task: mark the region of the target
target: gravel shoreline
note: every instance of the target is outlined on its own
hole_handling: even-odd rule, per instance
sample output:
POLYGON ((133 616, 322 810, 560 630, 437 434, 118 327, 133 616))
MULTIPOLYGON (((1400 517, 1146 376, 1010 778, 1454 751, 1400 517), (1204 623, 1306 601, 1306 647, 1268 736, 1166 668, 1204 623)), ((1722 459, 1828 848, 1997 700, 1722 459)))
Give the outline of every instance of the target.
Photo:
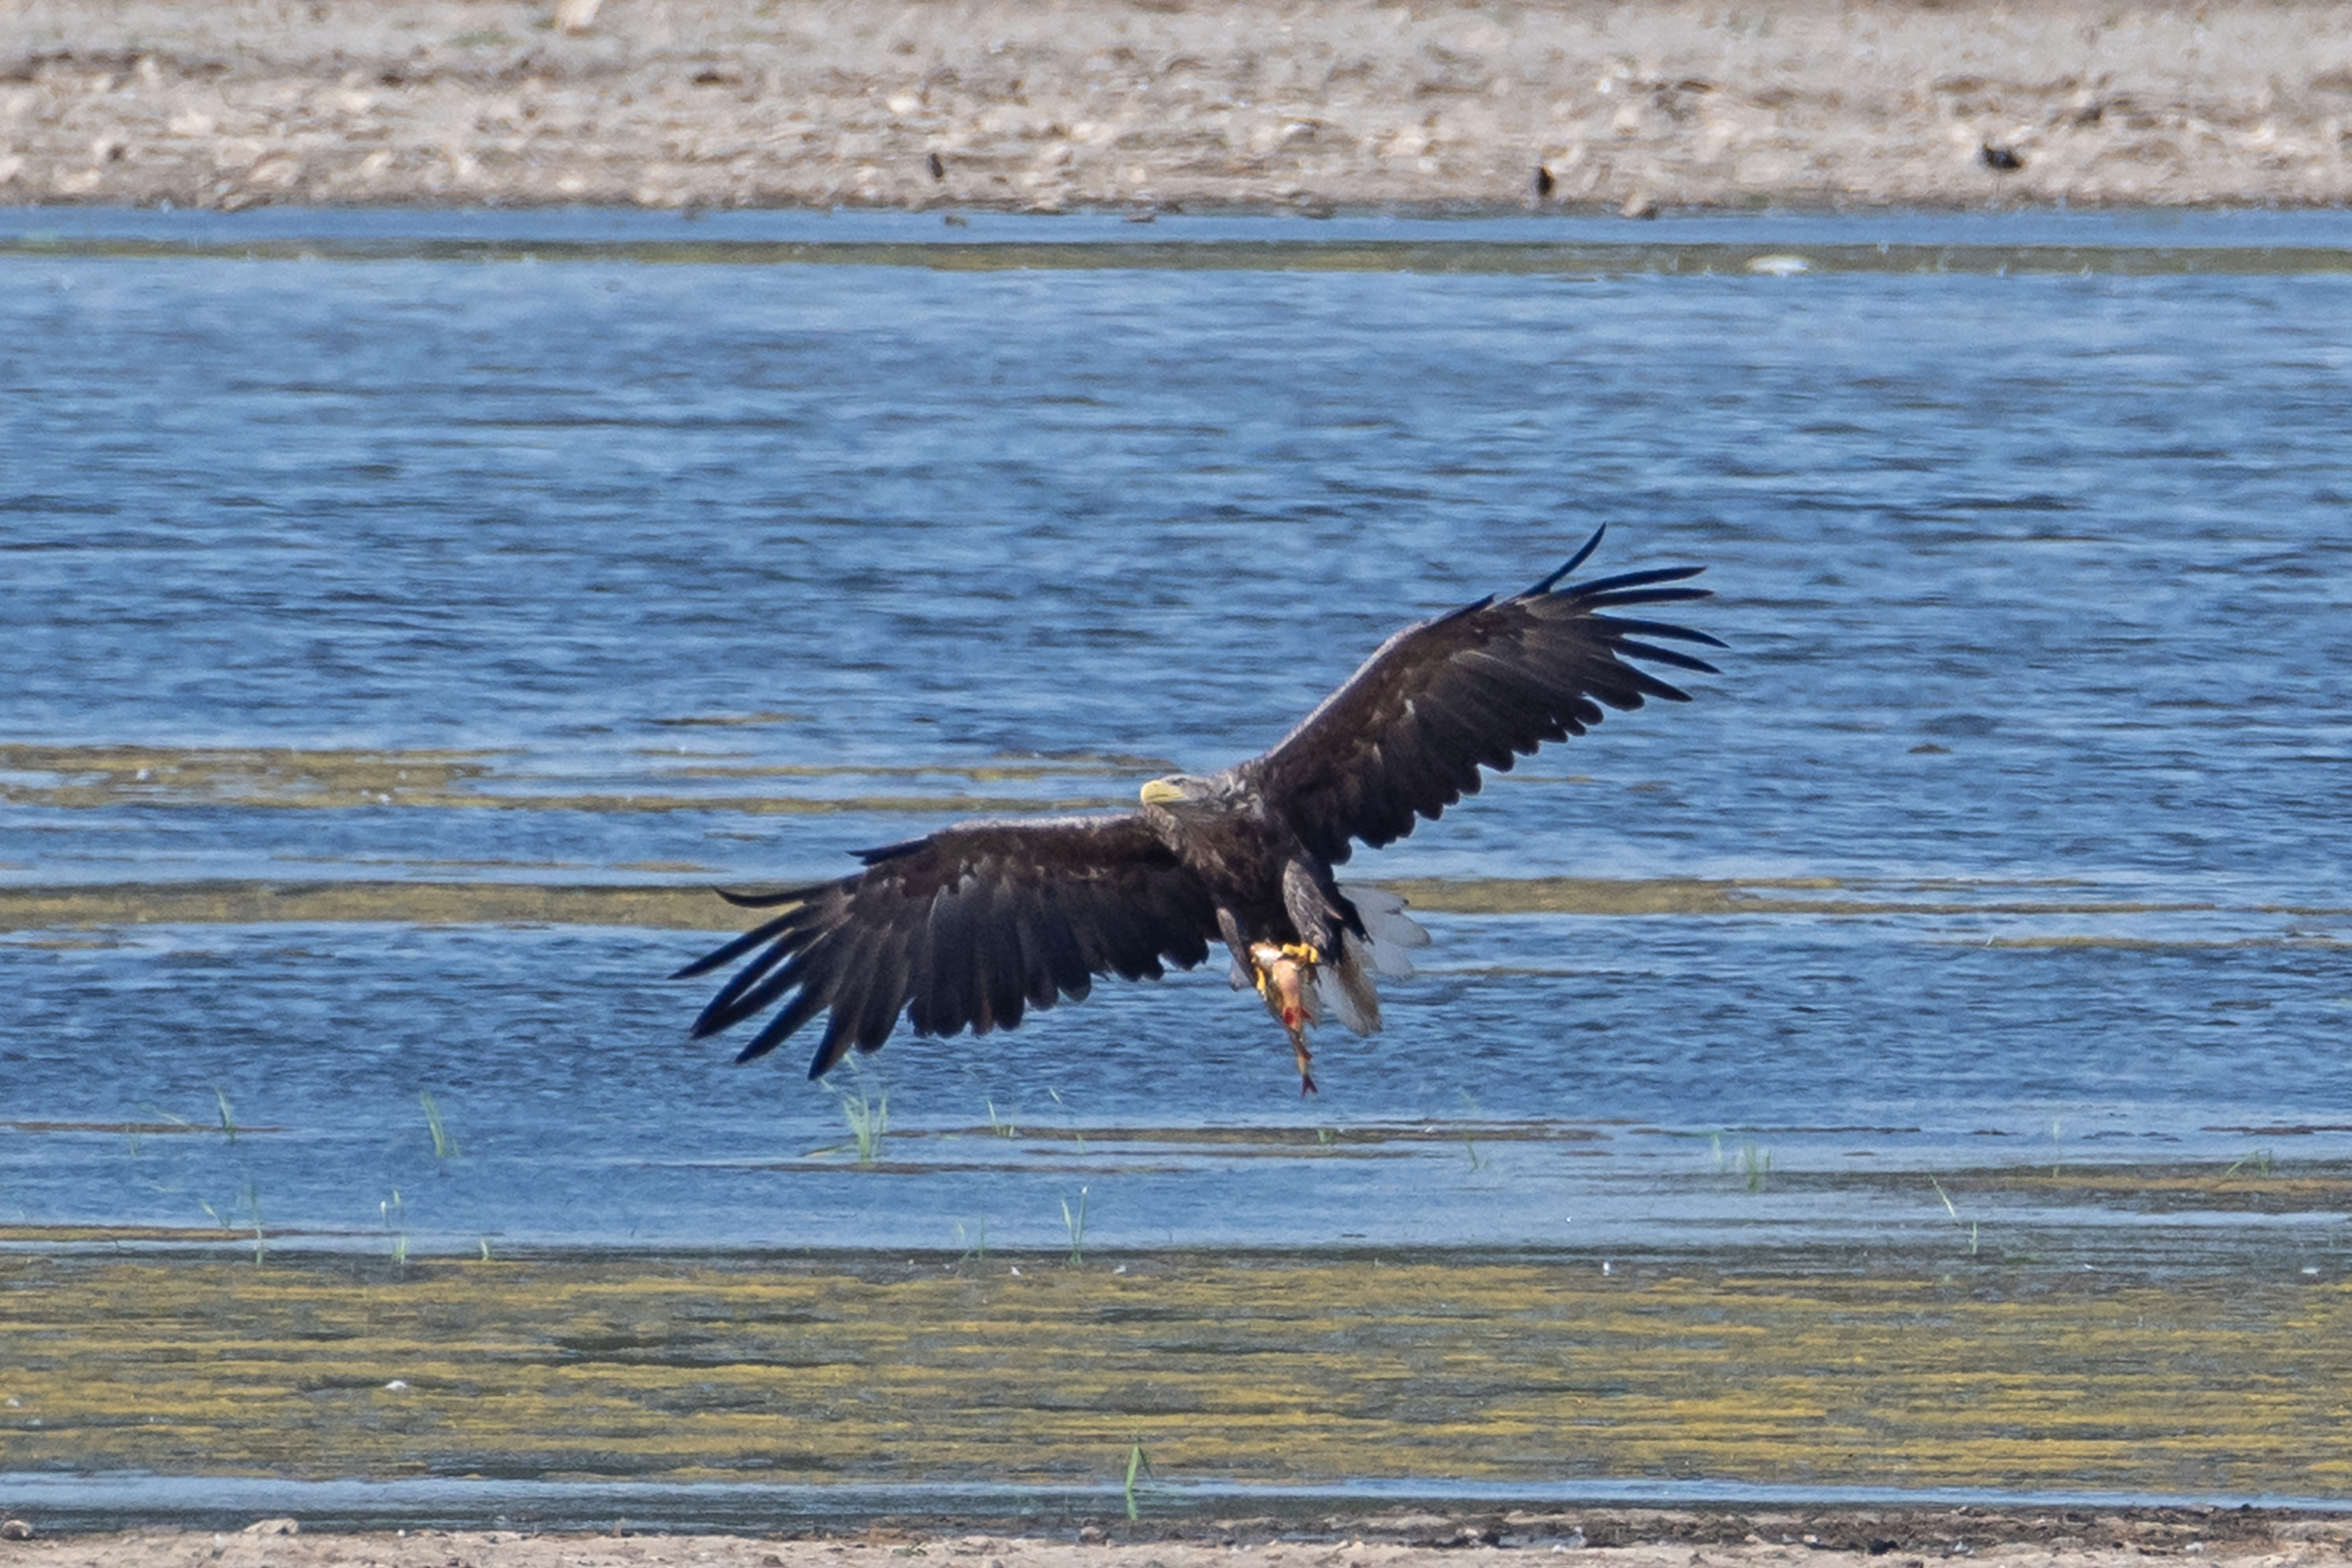
POLYGON ((490 0, 0 0, 0 202, 244 207, 263 203, 1167 210, 1653 211, 1659 207, 2339 205, 2352 200, 2352 26, 2322 0, 2255 0, 2234 5, 1782 3, 1742 8, 1685 0, 1415 6, 1356 0, 916 0, 911 4, 563 0, 561 8, 490 0))
POLYGON ((184 1563, 206 1568, 306 1568, 312 1564, 373 1564, 383 1568, 621 1568, 640 1564, 710 1564, 717 1568, 893 1568, 904 1558, 958 1561, 966 1568, 1437 1568, 1470 1560, 1624 1568, 1926 1568, 1927 1562, 1963 1558, 1994 1568, 2142 1568, 2150 1557, 2227 1562, 2253 1568, 2341 1563, 2352 1537, 2352 1520, 2266 1510, 1818 1510, 1779 1513, 1682 1510, 1598 1510, 1537 1518, 1366 1517, 1318 1531, 1263 1521, 1223 1521, 1163 1531, 1118 1523, 1006 1532, 883 1524, 859 1533, 752 1536, 639 1533, 620 1521, 606 1533, 459 1531, 305 1531, 293 1519, 259 1520, 240 1531, 149 1530, 0 1542, 0 1564, 39 1564, 41 1568, 113 1568, 134 1563, 184 1563))

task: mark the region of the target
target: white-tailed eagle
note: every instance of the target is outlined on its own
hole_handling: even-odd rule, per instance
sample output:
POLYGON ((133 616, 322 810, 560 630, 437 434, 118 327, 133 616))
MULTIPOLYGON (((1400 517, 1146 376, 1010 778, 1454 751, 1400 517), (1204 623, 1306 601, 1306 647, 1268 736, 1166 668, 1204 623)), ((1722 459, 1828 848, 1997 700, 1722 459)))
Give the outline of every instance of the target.
POLYGON ((809 1068, 816 1079, 856 1049, 878 1049, 904 1015, 919 1036, 1016 1027, 1027 1011, 1087 996, 1095 977, 1152 978, 1202 963, 1220 942, 1233 957, 1236 985, 1254 983, 1292 1044, 1304 1093, 1314 1090, 1307 1029, 1327 1008, 1360 1035, 1381 1026, 1372 972, 1410 973, 1400 950, 1427 942, 1393 895, 1339 886, 1332 873, 1359 842, 1379 848, 1481 787, 1480 767, 1497 769, 1654 697, 1681 701, 1688 695, 1631 660, 1715 674, 1713 666, 1655 639, 1724 647, 1704 632, 1614 611, 1709 596, 1682 584, 1702 567, 1655 568, 1578 583, 1563 582, 1600 544, 1601 530, 1558 572, 1516 596, 1484 599, 1402 630, 1266 753, 1210 776, 1171 775, 1142 785, 1139 808, 1121 815, 960 823, 911 841, 858 852, 866 868, 851 876, 766 895, 721 894, 739 906, 776 910, 764 922, 677 973, 696 977, 751 955, 695 1020, 694 1037, 713 1036, 774 1008, 737 1059, 764 1056, 822 1013, 827 1016, 809 1068))

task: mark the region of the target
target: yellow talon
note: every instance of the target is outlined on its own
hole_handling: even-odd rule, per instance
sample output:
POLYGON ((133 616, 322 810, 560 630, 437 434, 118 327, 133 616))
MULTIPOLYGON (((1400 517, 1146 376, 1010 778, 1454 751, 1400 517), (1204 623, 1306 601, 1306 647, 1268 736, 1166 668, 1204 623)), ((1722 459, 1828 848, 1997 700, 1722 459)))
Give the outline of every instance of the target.
POLYGON ((1310 944, 1301 943, 1281 944, 1256 942, 1250 947, 1254 980, 1261 996, 1270 996, 1268 986, 1276 982, 1279 966, 1286 963, 1309 974, 1322 963, 1319 952, 1310 944))

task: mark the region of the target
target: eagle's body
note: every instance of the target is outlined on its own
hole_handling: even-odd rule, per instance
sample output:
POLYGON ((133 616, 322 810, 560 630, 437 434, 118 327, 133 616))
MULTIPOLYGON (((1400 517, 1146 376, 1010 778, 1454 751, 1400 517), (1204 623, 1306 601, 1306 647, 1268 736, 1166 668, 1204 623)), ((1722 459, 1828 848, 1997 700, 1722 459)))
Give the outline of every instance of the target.
POLYGON ((1480 787, 1480 766, 1508 770, 1514 759, 1655 697, 1685 701, 1686 694, 1625 660, 1628 655, 1711 674, 1711 665, 1639 637, 1721 645, 1703 632, 1601 611, 1706 596, 1702 589, 1670 586, 1701 569, 1671 567, 1557 587, 1598 546, 1600 532, 1563 569, 1521 595, 1479 602, 1396 633, 1353 677, 1268 752, 1207 778, 1176 775, 1144 784, 1136 812, 1040 821, 974 821, 860 855, 866 869, 836 880, 732 901, 780 912, 679 973, 701 974, 757 951, 697 1018, 695 1036, 714 1034, 782 1003, 738 1058, 762 1056, 822 1011, 829 1015, 809 1073, 818 1078, 852 1048, 878 1049, 904 1013, 919 1035, 1015 1027, 1026 1009, 1086 997, 1097 974, 1159 978, 1168 964, 1190 969, 1221 942, 1234 959, 1236 984, 1255 984, 1292 1043, 1305 1091, 1313 1089, 1306 1030, 1327 1005, 1360 1035, 1380 1027, 1372 972, 1408 973, 1402 950, 1427 941, 1391 895, 1341 888, 1333 875, 1358 840, 1378 848, 1480 787))

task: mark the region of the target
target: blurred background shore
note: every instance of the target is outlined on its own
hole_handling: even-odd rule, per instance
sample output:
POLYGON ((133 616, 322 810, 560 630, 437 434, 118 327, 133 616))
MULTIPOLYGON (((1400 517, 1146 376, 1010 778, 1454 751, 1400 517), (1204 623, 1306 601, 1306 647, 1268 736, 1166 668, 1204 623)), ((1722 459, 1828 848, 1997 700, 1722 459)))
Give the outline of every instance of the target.
POLYGON ((914 0, 910 3, 424 0, 0 0, 0 203, 157 204, 232 209, 268 203, 1171 210, 1648 211, 1678 207, 2337 205, 2352 198, 2352 16, 2322 0, 2203 5, 1774 3, 1403 5, 1359 0, 914 0))

